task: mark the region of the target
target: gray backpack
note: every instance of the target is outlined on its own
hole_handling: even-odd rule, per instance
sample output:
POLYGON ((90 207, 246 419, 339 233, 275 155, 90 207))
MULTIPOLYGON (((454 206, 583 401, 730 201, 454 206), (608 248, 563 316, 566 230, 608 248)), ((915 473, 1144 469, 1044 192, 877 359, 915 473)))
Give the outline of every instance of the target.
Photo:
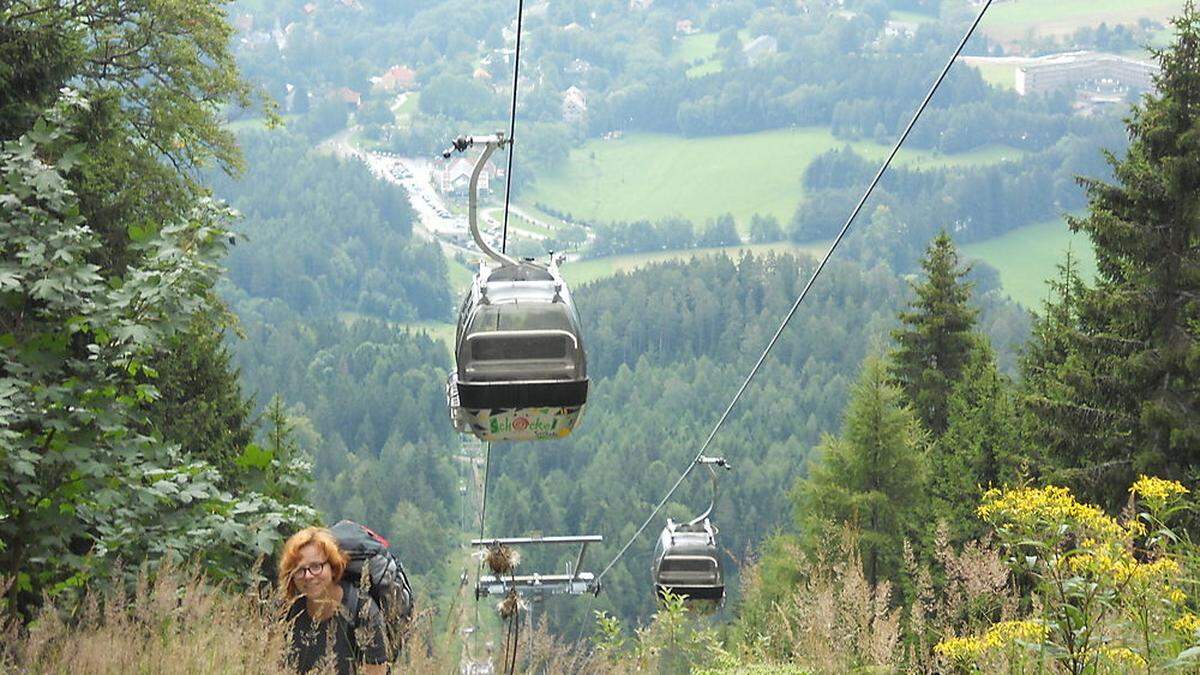
POLYGON ((330 529, 340 547, 350 558, 342 580, 357 588, 365 588, 383 613, 387 639, 389 660, 394 661, 400 652, 407 627, 413 614, 414 596, 406 574, 401 563, 390 551, 388 540, 367 527, 349 520, 342 520, 330 529))

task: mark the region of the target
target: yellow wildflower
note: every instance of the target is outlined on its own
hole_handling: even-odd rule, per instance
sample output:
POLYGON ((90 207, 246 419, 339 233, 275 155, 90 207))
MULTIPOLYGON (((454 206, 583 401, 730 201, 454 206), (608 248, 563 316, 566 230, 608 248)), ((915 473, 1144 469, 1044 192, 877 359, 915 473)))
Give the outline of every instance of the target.
POLYGON ((1187 599, 1187 595, 1181 590, 1177 588, 1170 588, 1167 592, 1166 596, 1169 602, 1176 605, 1181 605, 1185 603, 1187 599))
POLYGON ((979 658, 985 650, 982 640, 977 637, 956 637, 940 641, 935 647, 935 652, 952 662, 961 663, 974 661, 979 658))
POLYGON ((986 652, 1008 646, 1016 641, 1031 642, 1043 642, 1048 634, 1048 630, 1041 622, 1026 620, 1019 621, 1004 621, 991 626, 982 636, 950 638, 939 642, 935 647, 935 651, 949 661, 962 663, 976 660, 986 652))
POLYGON ((1102 646, 1097 651, 1101 657, 1110 662, 1127 670, 1144 668, 1147 664, 1145 658, 1128 648, 1124 647, 1118 647, 1102 646))
POLYGON ((1097 507, 1079 503, 1066 487, 1048 486, 1043 488, 992 489, 985 493, 982 504, 977 510, 978 515, 984 520, 995 525, 1011 524, 1026 530, 1034 529, 1052 533, 1061 533, 1061 525, 1071 526, 1081 536, 1094 540, 1124 539, 1127 535, 1127 530, 1097 507))
POLYGON ((1164 504, 1169 500, 1175 497, 1189 492, 1180 482, 1141 475, 1130 489, 1131 492, 1149 503, 1164 504))
POLYGON ((1191 635, 1195 634, 1200 628, 1200 616, 1187 612, 1172 623, 1172 627, 1176 630, 1191 635))

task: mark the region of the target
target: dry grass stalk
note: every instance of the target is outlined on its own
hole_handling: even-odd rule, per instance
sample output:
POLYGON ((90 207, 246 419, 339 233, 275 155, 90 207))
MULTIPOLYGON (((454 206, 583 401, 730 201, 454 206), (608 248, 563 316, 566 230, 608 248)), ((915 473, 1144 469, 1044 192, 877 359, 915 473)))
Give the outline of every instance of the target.
POLYGON ((632 664, 614 663, 606 663, 589 649, 586 643, 568 644, 551 635, 544 619, 535 627, 531 627, 523 631, 526 635, 522 640, 522 646, 518 655, 518 671, 525 673, 571 673, 581 675, 597 675, 603 673, 618 673, 631 672, 632 664))
MULTIPOLYGON (((796 546, 787 547, 795 557, 802 578, 789 597, 775 601, 773 615, 764 628, 765 634, 754 638, 757 642, 767 646, 767 654, 751 655, 751 659, 785 660, 815 672, 840 673, 865 669, 895 669, 901 663, 899 610, 891 607, 890 584, 884 583, 872 588, 864 576, 855 532, 844 529, 830 549, 818 552, 817 558, 809 558, 796 546)), ((748 580, 753 584, 757 578, 752 572, 748 580)))

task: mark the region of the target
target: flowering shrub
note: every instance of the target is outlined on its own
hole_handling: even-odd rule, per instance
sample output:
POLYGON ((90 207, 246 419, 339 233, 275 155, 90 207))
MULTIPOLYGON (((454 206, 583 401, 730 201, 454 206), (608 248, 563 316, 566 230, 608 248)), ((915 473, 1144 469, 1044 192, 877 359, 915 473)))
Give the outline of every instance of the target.
POLYGON ((1007 555, 1008 566, 1016 579, 1027 580, 1032 586, 1029 617, 1024 620, 995 623, 981 635, 943 639, 936 647, 936 652, 961 671, 979 671, 1000 653, 1011 664, 1021 660, 1055 661, 1071 673, 1146 670, 1200 665, 1200 649, 1188 649, 1197 642, 1200 618, 1188 610, 1189 597, 1185 590, 1196 548, 1167 528, 1167 520, 1189 505, 1183 500, 1188 490, 1177 482, 1142 476, 1130 490, 1140 508, 1122 523, 1093 506, 1079 503, 1066 488, 1052 486, 1041 488, 1025 487, 987 491, 977 514, 993 527, 1007 555))

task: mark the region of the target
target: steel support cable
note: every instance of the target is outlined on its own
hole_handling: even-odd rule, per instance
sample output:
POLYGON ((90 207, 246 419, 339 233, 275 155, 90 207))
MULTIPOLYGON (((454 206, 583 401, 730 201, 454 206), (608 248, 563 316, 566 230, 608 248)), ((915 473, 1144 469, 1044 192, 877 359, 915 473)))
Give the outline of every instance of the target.
POLYGON ((507 166, 505 180, 505 198, 503 214, 502 239, 501 253, 506 253, 507 231, 512 180, 512 169, 513 165, 515 124, 517 112, 517 96, 523 16, 523 0, 518 0, 518 11, 516 29, 514 56, 514 69, 508 140, 508 149, 507 166))
POLYGON ((844 237, 864 206, 946 76, 980 23, 993 0, 986 1, 923 100, 836 237, 746 378, 706 439, 698 453, 645 521, 595 579, 599 582, 623 556, 637 539, 641 535, 695 467, 757 373, 844 237))
POLYGON ((484 530, 486 513, 488 490, 487 491, 488 476, 490 469, 490 463, 491 443, 489 440, 485 453, 484 475, 483 476, 481 494, 481 504, 479 521, 480 539, 484 539, 484 530))
MULTIPOLYGON (((523 0, 518 0, 518 12, 516 26, 514 57, 514 69, 508 140, 508 152, 506 174, 505 198, 503 214, 501 253, 506 253, 507 233, 512 176, 515 125, 517 110, 517 89, 519 74, 520 50, 523 19, 523 0)), ((487 498, 487 485, 490 463, 491 441, 487 445, 480 517, 480 538, 484 538, 487 498)))

